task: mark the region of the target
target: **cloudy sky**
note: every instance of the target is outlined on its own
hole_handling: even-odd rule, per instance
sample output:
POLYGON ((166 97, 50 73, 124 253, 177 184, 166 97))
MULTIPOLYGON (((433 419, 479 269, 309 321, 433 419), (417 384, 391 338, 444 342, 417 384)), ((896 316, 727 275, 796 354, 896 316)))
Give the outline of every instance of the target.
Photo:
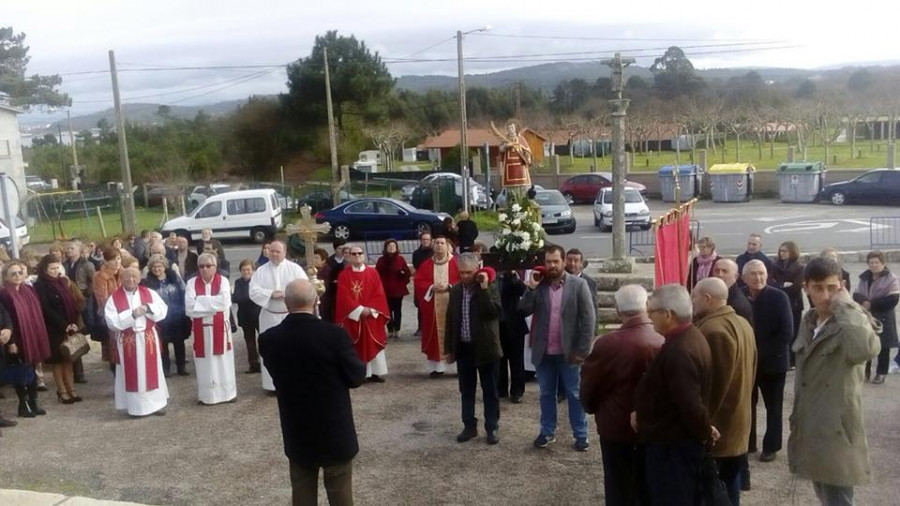
POLYGON ((647 65, 669 45, 680 45, 699 68, 761 66, 812 68, 858 62, 874 62, 900 59, 895 39, 900 2, 879 0, 846 10, 820 2, 743 3, 735 9, 732 2, 700 0, 623 2, 619 8, 599 1, 516 1, 494 2, 466 0, 333 0, 327 3, 304 0, 165 0, 143 1, 109 0, 4 1, 2 24, 26 33, 31 56, 30 73, 63 74, 63 90, 73 97, 72 114, 76 115, 112 107, 107 50, 116 50, 123 101, 195 105, 284 91, 285 75, 282 64, 309 54, 315 36, 333 28, 345 35, 354 34, 388 60, 391 74, 456 74, 455 32, 490 26, 489 31, 465 37, 465 56, 472 58, 516 55, 507 62, 466 61, 466 73, 481 73, 551 61, 599 59, 616 50, 638 57, 638 64, 647 65), (245 68, 174 70, 165 67, 207 67, 240 66, 245 68), (392 60, 409 58, 428 61, 407 62, 392 60))

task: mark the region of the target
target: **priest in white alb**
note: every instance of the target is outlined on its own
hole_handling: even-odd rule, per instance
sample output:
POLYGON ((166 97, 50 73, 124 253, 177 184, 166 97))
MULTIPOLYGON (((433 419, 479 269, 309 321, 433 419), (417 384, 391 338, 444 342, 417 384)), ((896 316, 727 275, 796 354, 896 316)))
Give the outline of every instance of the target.
POLYGON ((194 342, 195 369, 198 385, 198 399, 200 403, 210 405, 234 400, 237 396, 233 347, 228 316, 231 306, 231 292, 228 280, 217 272, 217 255, 205 253, 198 258, 199 274, 186 282, 185 303, 185 313, 191 319, 194 342))
MULTIPOLYGON (((249 286, 250 299, 262 308, 259 319, 259 331, 260 335, 270 328, 276 326, 287 316, 288 312, 284 302, 284 288, 292 281, 298 279, 309 279, 304 270, 294 262, 285 259, 286 246, 282 241, 275 241, 270 244, 269 253, 269 261, 258 268, 251 278, 249 286)), ((264 364, 261 368, 262 384, 264 389, 271 392, 275 392, 275 385, 264 364)))
POLYGON ((137 268, 131 267, 121 270, 121 286, 109 298, 104 309, 107 326, 113 333, 116 370, 114 391, 116 410, 126 410, 131 416, 164 415, 168 397, 168 392, 161 362, 159 338, 155 324, 167 316, 167 306, 156 292, 138 284, 141 275, 137 268))

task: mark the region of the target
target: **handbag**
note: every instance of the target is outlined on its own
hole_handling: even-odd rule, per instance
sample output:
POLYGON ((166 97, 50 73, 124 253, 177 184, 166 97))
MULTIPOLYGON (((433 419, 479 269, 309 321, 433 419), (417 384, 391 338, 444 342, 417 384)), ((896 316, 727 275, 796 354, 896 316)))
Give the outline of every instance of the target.
POLYGON ((73 362, 84 355, 89 352, 90 348, 89 342, 86 336, 78 331, 68 336, 69 337, 60 344, 60 350, 63 357, 66 361, 73 362))
POLYGON ((700 472, 700 484, 703 501, 704 506, 732 506, 725 484, 721 481, 716 463, 708 452, 707 452, 701 465, 700 472))

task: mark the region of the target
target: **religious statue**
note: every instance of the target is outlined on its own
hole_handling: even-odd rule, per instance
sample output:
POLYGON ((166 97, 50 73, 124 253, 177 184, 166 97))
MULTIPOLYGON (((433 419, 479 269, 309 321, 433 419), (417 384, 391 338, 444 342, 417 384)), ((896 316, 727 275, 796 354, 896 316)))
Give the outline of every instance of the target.
POLYGON ((523 136, 517 132, 517 125, 513 122, 507 123, 507 134, 505 135, 498 130, 491 121, 491 127, 495 135, 501 140, 500 151, 502 155, 503 187, 531 187, 529 168, 532 161, 532 153, 530 148, 523 136))
POLYGON ((311 282, 315 287, 320 296, 324 293, 325 289, 324 282, 316 278, 317 270, 314 266, 313 257, 317 242, 318 234, 327 234, 331 228, 328 222, 317 224, 311 214, 311 206, 305 205, 300 208, 301 218, 296 223, 288 225, 285 230, 288 234, 292 235, 296 234, 300 237, 304 244, 306 265, 305 268, 311 282))

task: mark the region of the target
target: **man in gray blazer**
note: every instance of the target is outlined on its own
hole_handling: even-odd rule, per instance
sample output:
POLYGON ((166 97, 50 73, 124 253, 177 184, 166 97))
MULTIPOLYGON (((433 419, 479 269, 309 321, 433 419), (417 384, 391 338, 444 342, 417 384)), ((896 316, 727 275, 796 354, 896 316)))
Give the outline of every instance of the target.
POLYGON ((540 404, 541 410, 540 433, 533 443, 536 448, 544 448, 556 441, 557 405, 556 401, 557 383, 561 381, 566 392, 570 422, 575 440, 574 448, 579 451, 585 451, 589 448, 587 419, 580 401, 580 365, 590 353, 594 334, 596 317, 589 288, 584 279, 566 273, 564 269, 565 250, 556 244, 545 247, 544 272, 535 272, 528 281, 528 290, 520 300, 519 309, 527 315, 533 315, 531 330, 532 361, 536 369, 540 392, 540 404))

